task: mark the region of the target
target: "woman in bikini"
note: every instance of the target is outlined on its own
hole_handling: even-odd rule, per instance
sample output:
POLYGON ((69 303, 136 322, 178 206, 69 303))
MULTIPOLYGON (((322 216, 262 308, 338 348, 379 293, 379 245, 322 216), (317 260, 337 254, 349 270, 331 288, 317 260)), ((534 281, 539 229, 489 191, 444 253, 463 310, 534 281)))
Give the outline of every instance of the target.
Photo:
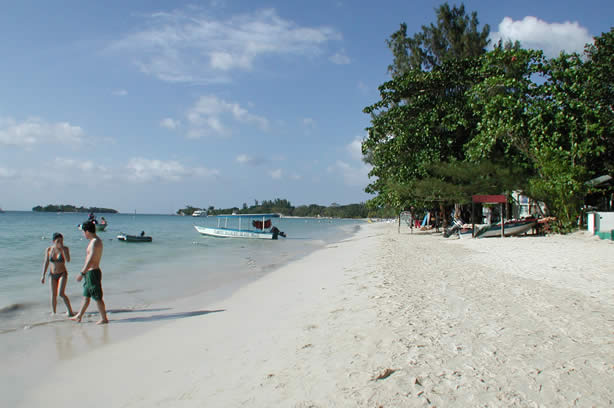
POLYGON ((68 274, 65 263, 70 261, 70 255, 69 248, 63 245, 63 236, 59 233, 53 233, 53 245, 46 249, 45 254, 41 283, 44 284, 47 270, 50 265, 49 272, 51 284, 51 305, 53 314, 56 314, 57 300, 58 294, 63 299, 67 309, 68 316, 74 315, 69 299, 65 293, 65 289, 68 277, 68 274))

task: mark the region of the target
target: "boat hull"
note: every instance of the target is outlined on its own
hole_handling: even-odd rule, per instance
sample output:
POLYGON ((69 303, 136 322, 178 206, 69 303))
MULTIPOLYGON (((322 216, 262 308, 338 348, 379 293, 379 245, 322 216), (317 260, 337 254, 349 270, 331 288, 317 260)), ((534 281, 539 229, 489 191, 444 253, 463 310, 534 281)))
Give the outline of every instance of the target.
POLYGON ((261 239, 274 239, 274 234, 270 232, 262 231, 264 232, 243 230, 224 228, 217 228, 194 226, 194 227, 199 233, 203 235, 224 238, 238 238, 261 239))
POLYGON ((148 236, 137 236, 121 234, 117 236, 118 240, 126 242, 152 242, 152 237, 148 236))
MULTIPOLYGON (((504 236, 510 236, 519 235, 525 233, 529 231, 537 224, 534 220, 529 222, 521 222, 509 224, 506 223, 504 226, 504 236)), ((481 229, 476 233, 476 238, 501 237, 501 225, 499 224, 497 225, 491 225, 481 229)))

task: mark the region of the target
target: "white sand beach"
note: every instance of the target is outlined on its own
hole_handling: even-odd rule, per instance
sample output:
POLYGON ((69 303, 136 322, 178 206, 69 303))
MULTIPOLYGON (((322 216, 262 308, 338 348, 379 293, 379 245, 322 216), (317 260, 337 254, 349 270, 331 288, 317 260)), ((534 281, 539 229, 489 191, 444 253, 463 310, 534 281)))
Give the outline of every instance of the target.
MULTIPOLYGON (((164 321, 153 329, 63 360, 39 383, 33 383, 22 398, 22 407, 383 407, 459 406, 504 407, 601 407, 614 404, 614 244, 578 233, 567 236, 447 240, 438 235, 409 233, 405 227, 399 235, 395 224, 367 224, 352 238, 327 247, 280 268, 234 293, 231 297, 203 305, 196 296, 177 303, 164 321)), ((113 314, 110 325, 101 328, 86 322, 88 332, 114 331, 113 314)), ((36 371, 36 361, 23 361, 36 371)))

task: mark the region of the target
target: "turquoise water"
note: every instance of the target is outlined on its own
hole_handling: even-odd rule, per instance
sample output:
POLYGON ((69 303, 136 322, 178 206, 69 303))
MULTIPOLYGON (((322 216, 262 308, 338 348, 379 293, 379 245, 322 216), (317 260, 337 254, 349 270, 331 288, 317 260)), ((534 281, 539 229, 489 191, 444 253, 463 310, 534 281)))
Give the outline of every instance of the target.
MULTIPOLYGON (((298 258, 328 243, 343 239, 356 231, 361 222, 355 220, 293 219, 289 218, 273 219, 273 224, 286 233, 288 238, 275 241, 266 240, 226 239, 203 237, 196 232, 192 225, 217 226, 217 217, 182 217, 170 215, 104 214, 109 224, 106 231, 98 233, 105 245, 101 265, 107 309, 137 308, 200 293, 221 296, 283 264, 298 258), (153 237, 153 243, 126 243, 116 240, 117 233, 138 234, 142 231, 153 237)), ((43 286, 40 281, 45 249, 50 245, 53 232, 61 232, 64 236, 64 244, 70 248, 72 262, 67 265, 69 279, 66 292, 76 310, 81 302, 81 284, 74 280, 84 263, 87 242, 76 226, 85 220, 86 214, 62 213, 7 212, 0 215, 0 320, 0 333, 14 330, 45 318, 49 313, 49 278, 43 286)), ((63 302, 58 300, 58 313, 65 313, 63 302)))

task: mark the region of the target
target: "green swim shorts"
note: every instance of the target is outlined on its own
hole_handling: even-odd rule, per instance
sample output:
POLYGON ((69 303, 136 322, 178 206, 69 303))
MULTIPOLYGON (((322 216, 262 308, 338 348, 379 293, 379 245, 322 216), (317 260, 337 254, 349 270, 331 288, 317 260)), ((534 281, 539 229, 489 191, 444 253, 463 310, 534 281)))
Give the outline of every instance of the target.
POLYGON ((83 297, 90 297, 96 300, 102 300, 103 294, 101 283, 101 269, 91 269, 86 272, 84 279, 83 288, 83 297))

